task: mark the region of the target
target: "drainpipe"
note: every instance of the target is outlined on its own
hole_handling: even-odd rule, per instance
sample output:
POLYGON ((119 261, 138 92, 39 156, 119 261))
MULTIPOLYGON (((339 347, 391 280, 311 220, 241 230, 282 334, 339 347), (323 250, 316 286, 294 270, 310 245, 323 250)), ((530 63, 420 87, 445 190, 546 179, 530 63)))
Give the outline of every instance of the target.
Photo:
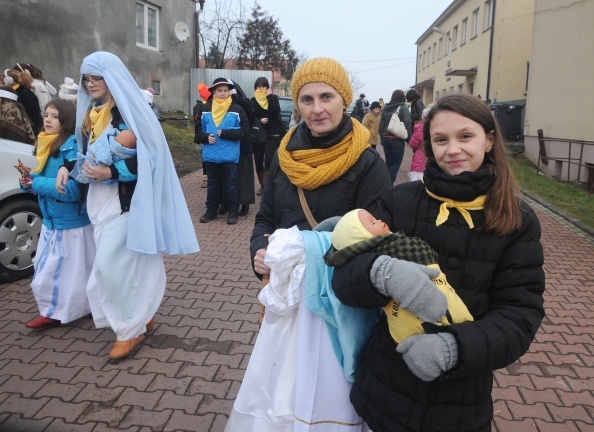
POLYGON ((205 0, 194 0, 196 4, 200 4, 200 8, 196 10, 194 14, 195 28, 196 33, 195 38, 195 67, 199 69, 199 58, 200 34, 199 19, 199 15, 203 12, 205 0))
POLYGON ((492 18, 490 38, 489 55, 488 69, 487 74, 488 74, 487 79, 486 95, 486 99, 490 99, 490 86, 491 76, 492 60, 493 54, 494 32, 495 22, 496 4, 496 0, 492 0, 493 9, 492 14, 491 20, 492 18))

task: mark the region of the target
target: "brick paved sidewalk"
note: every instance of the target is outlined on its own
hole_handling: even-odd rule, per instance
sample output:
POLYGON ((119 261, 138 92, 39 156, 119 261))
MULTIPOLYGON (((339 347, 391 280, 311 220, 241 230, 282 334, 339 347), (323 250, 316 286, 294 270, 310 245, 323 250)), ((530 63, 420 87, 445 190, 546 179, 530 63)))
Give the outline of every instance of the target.
MULTIPOLYGON (((133 432, 180 431, 222 432, 241 382, 257 333, 258 306, 256 297, 260 284, 251 271, 248 243, 256 207, 235 226, 226 225, 226 216, 207 224, 196 223, 204 210, 205 190, 200 188, 200 172, 181 179, 196 227, 202 251, 196 255, 168 257, 166 263, 168 280, 166 296, 158 313, 155 329, 133 358, 111 363, 107 357, 115 335, 109 330, 95 328, 91 319, 82 319, 72 324, 41 331, 30 331, 23 324, 37 315, 37 309, 27 280, 0 286, 0 431, 88 432, 127 431, 133 432)), ((533 204, 542 222, 547 271, 546 318, 530 351, 516 363, 496 373, 494 432, 594 431, 594 240, 543 207, 533 204)), ((402 170, 411 166, 408 150, 402 170)), ((403 171, 398 182, 408 179, 403 171)))

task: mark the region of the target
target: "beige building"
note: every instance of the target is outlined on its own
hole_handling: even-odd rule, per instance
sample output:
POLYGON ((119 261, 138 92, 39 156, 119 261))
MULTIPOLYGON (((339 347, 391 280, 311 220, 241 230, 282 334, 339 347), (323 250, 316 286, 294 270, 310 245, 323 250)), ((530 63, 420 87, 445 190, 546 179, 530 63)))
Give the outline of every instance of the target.
POLYGON ((421 96, 426 105, 446 94, 457 92, 468 93, 484 99, 489 99, 494 103, 524 104, 527 92, 527 80, 532 48, 532 38, 534 14, 534 0, 455 0, 417 40, 417 72, 415 88, 421 96))
POLYGON ((577 1, 573 0, 536 0, 533 45, 524 129, 525 139, 525 154, 533 163, 538 164, 539 148, 537 132, 541 128, 545 137, 555 137, 545 141, 545 150, 549 160, 546 166, 540 165, 547 174, 558 176, 566 180, 569 173, 570 180, 578 179, 583 182, 594 182, 594 169, 590 170, 585 165, 594 163, 594 123, 591 118, 594 98, 594 57, 592 49, 594 45, 594 28, 592 21, 594 14, 594 0, 577 1), (568 141, 572 141, 571 158, 577 158, 570 165, 567 160, 570 155, 568 141), (586 141, 590 144, 582 144, 578 141, 586 141))

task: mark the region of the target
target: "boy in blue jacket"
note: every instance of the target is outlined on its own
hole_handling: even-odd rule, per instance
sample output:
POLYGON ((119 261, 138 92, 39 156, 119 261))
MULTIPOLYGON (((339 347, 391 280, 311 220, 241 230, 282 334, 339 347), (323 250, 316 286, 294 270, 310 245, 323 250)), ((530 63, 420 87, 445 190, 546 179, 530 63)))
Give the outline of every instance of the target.
POLYGON ((222 190, 229 206, 228 224, 236 224, 238 220, 237 167, 240 154, 240 141, 244 134, 249 134, 249 123, 246 115, 242 108, 231 99, 231 92, 234 88, 233 82, 225 78, 217 78, 209 89, 214 95, 202 108, 202 114, 200 118, 196 118, 196 129, 201 131, 198 141, 203 144, 202 155, 208 181, 206 208, 206 212, 200 219, 200 223, 206 223, 216 219, 222 190))

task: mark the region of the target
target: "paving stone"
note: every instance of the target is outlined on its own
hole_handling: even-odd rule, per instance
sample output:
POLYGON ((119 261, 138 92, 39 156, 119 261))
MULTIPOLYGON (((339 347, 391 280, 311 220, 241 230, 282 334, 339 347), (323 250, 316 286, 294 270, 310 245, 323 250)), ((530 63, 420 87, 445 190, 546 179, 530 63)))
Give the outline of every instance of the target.
POLYGON ((189 431, 187 432, 203 431, 216 432, 210 427, 213 423, 214 415, 210 413, 203 415, 188 415, 179 410, 175 410, 168 422, 163 431, 168 432, 189 431))
POLYGON ((33 418, 34 415, 41 410, 44 405, 51 399, 46 397, 40 398, 26 398, 16 394, 11 394, 2 404, 2 408, 3 412, 19 414, 23 415, 26 418, 33 418))
MULTIPOLYGON (((105 387, 115 378, 118 373, 118 370, 104 371, 97 371, 90 368, 83 368, 71 381, 71 383, 77 383, 79 382, 96 384, 101 387, 105 387)), ((115 385, 110 387, 116 387, 115 385)))
POLYGON ((20 395, 26 398, 30 398, 38 392, 41 388, 47 384, 49 380, 45 379, 36 380, 28 379, 23 379, 18 376, 7 376, 8 379, 3 382, 0 386, 0 393, 7 393, 7 398, 9 393, 15 393, 20 395))
MULTIPOLYGON (((116 428, 119 430, 119 425, 124 417, 131 409, 131 407, 123 406, 105 406, 96 402, 92 402, 87 405, 86 410, 80 415, 79 420, 80 423, 91 422, 100 422, 105 423, 105 425, 111 428, 116 428)), ((98 430, 102 428, 95 428, 98 430)))
POLYGON ((55 364, 55 365, 63 367, 67 366, 73 359, 77 354, 76 352, 68 352, 70 353, 56 351, 52 349, 46 349, 35 358, 31 362, 32 364, 39 363, 55 364))
POLYGON ((155 430, 162 430, 170 418, 173 410, 153 411, 148 411, 138 407, 133 407, 125 416, 120 425, 123 427, 138 426, 147 426, 155 430))
POLYGON ((0 431, 5 432, 25 432, 42 431, 52 422, 52 418, 38 419, 40 420, 29 418, 23 418, 17 414, 11 414, 5 421, 0 424, 0 431))
POLYGON ((153 410, 163 393, 162 391, 157 391, 151 392, 145 391, 139 392, 131 388, 126 388, 114 403, 115 406, 138 406, 148 411, 153 410))
POLYGON ((48 431, 71 432, 92 432, 96 425, 96 423, 74 424, 65 422, 61 419, 55 419, 48 427, 48 431))
POLYGON ((35 418, 53 417, 65 419, 67 422, 72 423, 86 410, 89 404, 88 402, 74 403, 67 403, 55 397, 53 397, 36 413, 35 418))
POLYGON ((125 371, 119 371, 112 381, 109 383, 108 387, 116 387, 120 386, 127 387, 132 387, 139 391, 144 391, 155 377, 154 373, 143 374, 141 375, 137 374, 129 373, 125 371))
POLYGON ((46 396, 51 397, 56 397, 60 399, 64 402, 69 402, 73 400, 81 391, 85 387, 85 383, 73 384, 64 384, 54 380, 50 380, 47 384, 42 387, 35 393, 35 397, 42 397, 46 396))
POLYGON ((178 377, 170 378, 164 375, 157 374, 153 380, 148 386, 146 391, 163 390, 168 390, 172 391, 176 394, 181 395, 185 394, 189 386, 193 379, 192 377, 178 377))
POLYGON ((125 389, 125 387, 120 387, 110 388, 100 387, 95 384, 86 384, 82 390, 78 393, 74 399, 74 402, 90 401, 94 404, 98 403, 105 406, 111 406, 119 397, 125 389))
POLYGON ((180 395, 170 391, 165 391, 155 407, 156 410, 168 409, 181 410, 186 414, 191 415, 195 414, 199 405, 202 401, 203 395, 199 394, 193 395, 180 395))

